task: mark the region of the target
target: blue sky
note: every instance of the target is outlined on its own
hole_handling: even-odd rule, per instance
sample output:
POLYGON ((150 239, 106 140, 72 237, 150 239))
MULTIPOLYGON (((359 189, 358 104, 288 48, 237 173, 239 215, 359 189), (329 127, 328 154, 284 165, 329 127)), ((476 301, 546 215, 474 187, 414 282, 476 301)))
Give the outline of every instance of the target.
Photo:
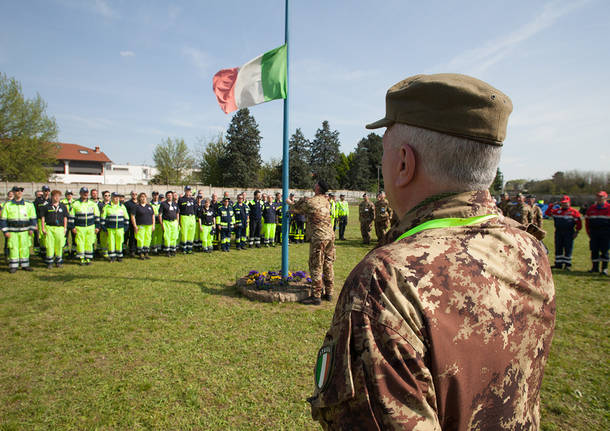
MULTIPOLYGON (((340 132, 342 151, 349 153, 368 132, 363 125, 383 116, 385 90, 396 82, 416 73, 459 72, 483 79, 509 95, 514 105, 501 164, 506 179, 547 177, 557 170, 610 170, 610 85, 610 2, 605 0, 539 1, 346 1, 291 0, 291 77, 290 122, 291 134, 297 126, 311 139, 324 119, 340 132)), ((152 149, 166 137, 182 137, 192 149, 226 129, 231 117, 220 111, 211 88, 212 75, 220 69, 237 66, 284 42, 284 0, 246 1, 25 0, 0 3, 0 71, 19 80, 27 97, 38 93, 48 102, 48 113, 57 119, 60 141, 100 147, 115 163, 152 163, 152 149)), ((282 101, 274 101, 251 108, 263 135, 262 159, 281 158, 282 134, 282 101)))

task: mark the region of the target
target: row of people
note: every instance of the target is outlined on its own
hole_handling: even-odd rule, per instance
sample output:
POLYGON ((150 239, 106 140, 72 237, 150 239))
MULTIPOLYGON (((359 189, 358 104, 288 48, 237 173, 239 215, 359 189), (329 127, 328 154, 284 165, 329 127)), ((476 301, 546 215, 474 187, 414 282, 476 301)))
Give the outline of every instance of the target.
MULTIPOLYGON (((33 204, 23 199, 23 188, 15 186, 10 192, 11 196, 0 216, 0 226, 5 233, 9 272, 14 273, 19 266, 30 271, 29 250, 32 242, 49 267, 63 265, 63 249, 68 247, 68 236, 72 237, 70 242, 81 265, 91 264, 96 246, 100 254, 112 261, 123 259, 123 250, 132 250, 142 259, 148 259, 151 252, 163 252, 173 257, 178 249, 187 255, 196 250, 210 252, 215 248, 229 252, 232 235, 237 249, 250 247, 273 246, 281 240, 282 224, 282 209, 281 194, 276 194, 275 199, 256 190, 252 200, 246 202, 244 193, 239 194, 236 203, 231 202, 227 192, 220 203, 215 195, 205 200, 201 192, 193 198, 191 187, 187 186, 182 196, 170 191, 162 196, 154 191, 150 203, 145 193, 132 192, 130 201, 118 193, 103 192, 101 201, 97 199, 97 190, 91 190, 91 195, 86 187, 80 188, 80 199, 73 199, 71 191, 67 191, 65 199, 61 199, 61 191, 52 191, 45 185, 33 204)), ((290 217, 290 239, 294 242, 305 242, 306 219, 304 215, 293 213, 290 217)))
MULTIPOLYGON (((517 194, 512 202, 508 195, 504 194, 498 206, 504 214, 525 225, 534 224, 541 229, 543 216, 554 220, 555 231, 554 235, 555 255, 555 261, 552 268, 570 270, 572 266, 572 257, 574 241, 583 227, 582 220, 583 215, 575 208, 571 206, 571 200, 568 195, 564 195, 559 202, 551 202, 543 214, 541 207, 536 204, 533 195, 526 198, 521 194, 517 194)), ((608 275, 608 270, 610 242, 610 205, 607 201, 608 196, 606 191, 599 191, 596 196, 596 201, 592 204, 587 206, 584 215, 586 231, 589 237, 589 244, 592 266, 588 272, 608 275)))

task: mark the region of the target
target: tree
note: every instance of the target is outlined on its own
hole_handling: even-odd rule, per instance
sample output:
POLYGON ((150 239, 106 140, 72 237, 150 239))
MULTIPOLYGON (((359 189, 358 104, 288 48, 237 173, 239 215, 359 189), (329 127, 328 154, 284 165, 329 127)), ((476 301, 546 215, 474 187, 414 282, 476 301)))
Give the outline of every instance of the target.
POLYGON ((280 160, 274 159, 273 158, 268 162, 264 162, 261 167, 259 174, 259 180, 258 184, 262 187, 271 188, 278 188, 282 186, 282 164, 280 160))
POLYGON ((225 155, 226 149, 226 145, 222 134, 219 134, 216 138, 208 141, 198 152, 198 158, 197 163, 198 173, 197 178, 200 183, 216 186, 221 186, 223 180, 222 171, 220 167, 219 160, 225 155))
POLYGON ((46 111, 47 106, 38 93, 33 99, 25 99, 22 93, 21 84, 13 78, 9 78, 4 74, 0 72, 0 179, 4 181, 46 181, 56 161, 55 156, 58 149, 57 144, 52 143, 57 137, 57 126, 54 118, 47 116, 46 111))
POLYGON ((152 182, 156 184, 182 184, 190 175, 190 171, 194 165, 194 161, 186 144, 182 138, 168 138, 160 144, 156 146, 153 155, 153 159, 158 173, 154 178, 152 182))
POLYGON ((340 153, 339 149, 340 145, 339 138, 339 132, 335 130, 331 130, 328 121, 324 120, 321 128, 317 129, 314 140, 312 141, 310 149, 310 164, 313 171, 317 178, 325 180, 328 184, 330 188, 336 189, 338 187, 337 172, 337 165, 340 161, 340 153))
POLYGON ((341 152, 339 161, 336 166, 338 187, 342 189, 351 189, 353 181, 352 182, 351 174, 354 155, 353 152, 346 155, 341 152))
POLYGON ((295 132, 291 137, 289 143, 289 152, 290 170, 289 174, 290 180, 290 187, 301 189, 308 189, 312 187, 311 174, 311 168, 309 164, 310 156, 310 143, 305 137, 298 127, 295 132))
POLYGON ((502 192, 504 186, 504 182, 503 175, 500 169, 498 167, 497 170, 496 175, 491 185, 490 186, 489 190, 492 195, 498 194, 502 192))
POLYGON ((247 108, 239 110, 233 117, 226 134, 226 140, 225 153, 219 160, 219 164, 223 174, 223 186, 236 187, 252 187, 257 180, 261 165, 260 148, 261 138, 257 123, 247 108))
POLYGON ((351 188, 358 190, 377 190, 377 182, 379 177, 379 187, 383 189, 383 180, 380 175, 378 176, 378 167, 381 166, 381 160, 383 153, 383 148, 382 139, 378 134, 371 133, 366 137, 360 140, 354 153, 350 174, 351 182, 351 188))

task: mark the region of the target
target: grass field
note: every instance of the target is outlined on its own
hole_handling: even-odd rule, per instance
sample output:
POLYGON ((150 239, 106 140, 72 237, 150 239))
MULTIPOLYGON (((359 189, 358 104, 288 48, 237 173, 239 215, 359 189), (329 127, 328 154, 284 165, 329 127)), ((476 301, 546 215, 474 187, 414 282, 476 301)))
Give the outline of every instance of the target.
MULTIPOLYGON (((151 261, 126 260, 122 263, 96 262, 90 268, 69 264, 60 269, 46 270, 37 259, 34 272, 9 275, 3 266, 0 276, 0 430, 56 429, 287 430, 319 429, 311 419, 306 400, 313 388, 312 370, 317 352, 331 318, 334 307, 327 303, 316 308, 293 304, 258 304, 239 296, 232 286, 236 278, 253 269, 277 269, 281 252, 279 247, 273 249, 236 251, 229 253, 199 254, 171 259, 156 257, 151 261)), ((542 421, 544 430, 604 430, 610 422, 609 383, 608 278, 590 275, 586 235, 577 238, 573 273, 555 272, 557 295, 557 325, 542 391, 542 421)), ((346 241, 337 243, 336 282, 338 291, 350 270, 370 249, 360 244, 356 218, 351 218, 346 241)), ((290 246, 291 270, 307 269, 308 243, 290 246)))

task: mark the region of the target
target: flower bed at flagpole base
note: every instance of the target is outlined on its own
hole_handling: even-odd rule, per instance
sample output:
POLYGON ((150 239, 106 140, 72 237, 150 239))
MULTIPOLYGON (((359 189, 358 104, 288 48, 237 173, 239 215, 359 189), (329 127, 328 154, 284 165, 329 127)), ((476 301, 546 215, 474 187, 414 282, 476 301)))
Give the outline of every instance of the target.
POLYGON ((277 271, 259 272, 254 270, 245 276, 238 279, 236 283, 237 289, 246 297, 252 300, 267 302, 298 302, 306 298, 310 295, 311 279, 308 274, 304 271, 289 272, 288 276, 286 280, 282 280, 281 272, 277 271))

